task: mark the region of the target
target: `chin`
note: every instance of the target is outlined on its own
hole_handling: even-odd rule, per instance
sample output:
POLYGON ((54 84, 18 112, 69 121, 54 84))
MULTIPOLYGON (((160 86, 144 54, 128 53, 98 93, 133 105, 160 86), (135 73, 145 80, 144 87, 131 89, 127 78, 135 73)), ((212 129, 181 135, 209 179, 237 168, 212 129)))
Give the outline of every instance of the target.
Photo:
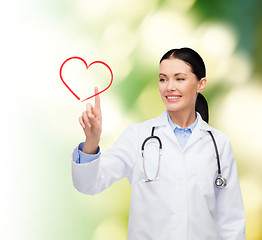
POLYGON ((171 104, 165 104, 166 108, 169 112, 177 112, 175 113, 181 112, 181 113, 185 111, 186 111, 186 112, 191 110, 191 107, 187 107, 179 105, 171 104))
POLYGON ((172 112, 176 112, 181 110, 181 107, 175 106, 170 106, 169 104, 165 104, 165 106, 167 110, 172 112))
POLYGON ((173 108, 167 107, 167 110, 170 112, 178 112, 182 110, 177 108, 171 107, 173 108))
POLYGON ((183 110, 183 107, 180 106, 176 104, 172 104, 168 103, 166 104, 165 102, 166 109, 169 111, 173 112, 177 112, 183 110))

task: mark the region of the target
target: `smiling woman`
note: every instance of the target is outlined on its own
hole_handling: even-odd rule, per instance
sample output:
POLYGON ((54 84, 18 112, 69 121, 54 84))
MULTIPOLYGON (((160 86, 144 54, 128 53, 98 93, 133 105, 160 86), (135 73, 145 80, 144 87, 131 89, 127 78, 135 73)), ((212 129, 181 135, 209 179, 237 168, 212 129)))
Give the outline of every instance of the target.
MULTIPOLYGON (((196 100, 200 92, 204 90, 206 85, 205 66, 203 61, 201 57, 193 50, 189 48, 183 48, 181 49, 174 49, 169 51, 164 55, 160 61, 159 87, 159 91, 162 99, 166 107, 173 122, 183 127, 191 125, 196 119, 195 110, 196 100), (186 120, 186 122, 181 122, 181 120, 186 120)), ((209 120, 205 118, 206 122, 209 120)))
MULTIPOLYGON (((129 217, 128 240, 147 239, 176 239, 183 240, 206 239, 214 240, 245 239, 245 217, 236 164, 229 139, 221 132, 208 125, 208 110, 206 101, 201 93, 205 88, 206 84, 205 67, 203 60, 195 51, 189 48, 172 49, 164 55, 160 61, 159 84, 159 92, 167 110, 156 118, 137 124, 133 124, 126 129, 112 147, 103 153, 100 152, 99 143, 102 130, 102 115, 99 96, 95 96, 95 105, 87 104, 86 109, 78 119, 85 133, 85 141, 75 148, 72 155, 72 169, 73 183, 76 189, 83 193, 93 195, 101 192, 122 178, 128 178, 132 188, 129 217)), ((98 92, 97 87, 94 92, 98 92)))

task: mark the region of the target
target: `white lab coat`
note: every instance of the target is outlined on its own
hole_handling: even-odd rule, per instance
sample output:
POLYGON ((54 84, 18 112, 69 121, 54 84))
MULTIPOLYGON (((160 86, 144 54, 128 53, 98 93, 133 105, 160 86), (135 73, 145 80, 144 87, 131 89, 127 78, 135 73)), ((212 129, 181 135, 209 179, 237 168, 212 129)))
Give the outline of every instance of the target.
MULTIPOLYGON (((129 125, 112 147, 100 155, 98 159, 89 163, 77 164, 72 160, 72 174, 74 187, 81 192, 92 195, 102 191, 118 180, 127 177, 132 187, 127 240, 245 240, 245 217, 236 164, 229 140, 224 134, 208 125, 198 113, 198 122, 184 149, 182 150, 168 122, 166 112, 158 117, 139 124, 129 125), (150 136, 153 125, 155 129, 154 135, 160 137, 163 147, 160 164, 159 181, 144 183, 145 178, 141 154, 141 146, 146 137, 150 136), (207 130, 212 131, 219 150, 222 174, 228 181, 228 185, 223 189, 217 189, 214 185, 214 181, 217 171, 217 162, 213 142, 207 130)), ((149 178, 153 178, 157 171, 158 155, 158 145, 155 139, 146 144, 145 157, 145 167, 149 178)))

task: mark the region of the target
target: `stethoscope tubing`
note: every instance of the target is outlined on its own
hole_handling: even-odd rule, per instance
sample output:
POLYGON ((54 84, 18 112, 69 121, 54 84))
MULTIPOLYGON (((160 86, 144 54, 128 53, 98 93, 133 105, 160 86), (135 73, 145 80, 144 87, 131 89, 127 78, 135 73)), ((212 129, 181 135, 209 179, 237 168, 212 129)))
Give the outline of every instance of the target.
POLYGON ((218 149, 216 142, 213 135, 211 131, 208 131, 208 132, 210 135, 212 139, 214 146, 216 154, 217 163, 218 169, 218 174, 221 175, 220 160, 219 156, 218 149))
POLYGON ((151 182, 157 180, 158 174, 159 174, 160 166, 160 161, 162 150, 162 143, 159 137, 158 136, 154 136, 154 131, 155 127, 152 128, 151 136, 147 137, 144 141, 141 148, 142 154, 143 164, 143 168, 146 179, 145 183, 146 182, 151 182), (156 174, 157 175, 153 178, 155 179, 149 179, 146 171, 144 156, 144 151, 145 145, 150 139, 154 139, 153 138, 157 139, 159 143, 159 153, 158 166, 156 174))
MULTIPOLYGON (((160 161, 162 149, 162 143, 159 137, 154 135, 155 126, 154 128, 153 126, 152 129, 151 136, 147 137, 144 141, 141 148, 142 154, 143 165, 144 173, 146 178, 145 182, 151 182, 157 180, 160 168, 160 161), (156 173, 156 177, 155 175, 154 179, 149 179, 147 174, 146 171, 144 155, 145 144, 151 139, 153 139, 153 138, 157 139, 159 143, 159 154, 158 167, 156 173)), ((215 179, 215 185, 218 186, 216 187, 221 189, 223 188, 227 185, 227 181, 226 178, 223 177, 221 173, 220 161, 218 149, 215 139, 211 131, 207 131, 210 135, 212 139, 212 140, 215 150, 217 162, 218 172, 217 170, 217 175, 215 179)))

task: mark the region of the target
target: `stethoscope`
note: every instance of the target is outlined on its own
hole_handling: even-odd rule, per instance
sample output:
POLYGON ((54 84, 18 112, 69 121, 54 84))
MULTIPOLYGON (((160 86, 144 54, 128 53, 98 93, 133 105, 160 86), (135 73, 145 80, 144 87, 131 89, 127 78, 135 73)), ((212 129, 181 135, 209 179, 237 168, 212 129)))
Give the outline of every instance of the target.
MULTIPOLYGON (((159 137, 154 135, 154 133, 155 127, 152 127, 152 129, 151 136, 147 137, 144 141, 141 148, 142 153, 143 167, 144 173, 146 178, 145 182, 150 182, 158 180, 158 178, 160 167, 160 162, 162 150, 162 143, 159 137), (147 174, 146 170, 145 163, 144 153, 145 145, 150 139, 157 139, 157 140, 159 144, 159 154, 157 170, 154 178, 150 179, 147 174)), ((211 131, 207 131, 210 135, 212 139, 214 146, 216 154, 217 164, 218 170, 215 179, 214 183, 216 187, 221 189, 225 187, 227 185, 227 181, 225 177, 223 177, 221 171, 219 155, 217 145, 214 137, 211 131)))

